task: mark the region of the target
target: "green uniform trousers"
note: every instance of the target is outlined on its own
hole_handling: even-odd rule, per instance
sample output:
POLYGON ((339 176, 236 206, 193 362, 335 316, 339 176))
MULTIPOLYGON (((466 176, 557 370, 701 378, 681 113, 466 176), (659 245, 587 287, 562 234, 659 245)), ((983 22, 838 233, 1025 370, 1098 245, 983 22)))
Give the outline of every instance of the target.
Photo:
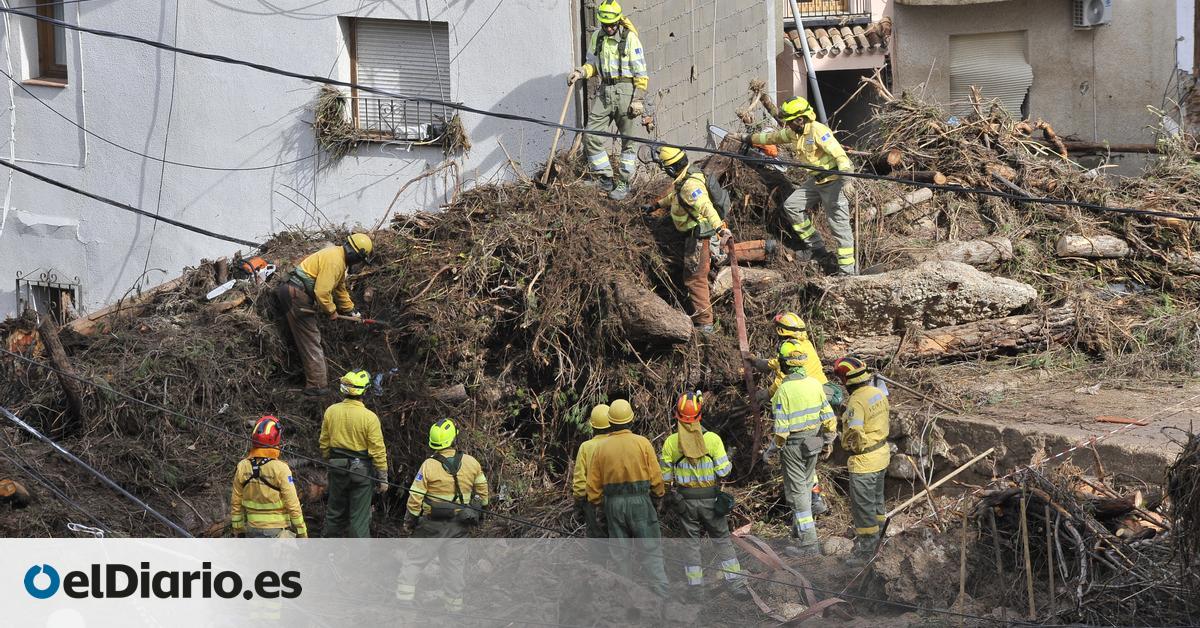
POLYGON ((823 205, 831 233, 837 242, 836 257, 838 266, 845 271, 853 271, 855 266, 854 259, 854 235, 850 220, 849 204, 843 192, 845 180, 840 177, 834 181, 824 185, 817 185, 813 177, 809 177, 804 183, 787 197, 783 204, 783 213, 800 239, 811 247, 823 250, 824 245, 811 219, 810 208, 815 206, 818 201, 823 205))
MULTIPOLYGON (((584 519, 587 539, 608 539, 608 532, 600 508, 583 498, 580 508, 584 519)), ((608 561, 610 554, 606 541, 592 541, 587 544, 590 559, 596 564, 603 567, 608 561)))
MULTIPOLYGON (((586 124, 587 131, 608 131, 611 123, 616 125, 616 132, 626 137, 635 136, 638 132, 640 117, 629 117, 627 113, 633 97, 634 89, 632 82, 617 82, 612 84, 602 85, 592 101, 586 124)), ((591 172, 596 175, 610 178, 614 175, 607 147, 611 144, 610 138, 590 134, 585 136, 585 149, 591 172)), ((637 145, 631 140, 621 139, 620 176, 626 182, 631 181, 636 170, 637 156, 637 145)))
POLYGON ((793 511, 793 529, 802 550, 818 548, 817 533, 811 503, 812 495, 811 491, 817 460, 823 441, 815 429, 801 433, 793 433, 780 451, 781 463, 783 468, 785 496, 793 511))
POLYGON ((328 474, 328 494, 325 521, 322 536, 328 538, 333 537, 370 538, 371 503, 375 482, 370 476, 373 470, 366 462, 358 459, 336 458, 330 460, 330 465, 347 469, 353 473, 331 468, 328 474))
POLYGON ((730 535, 727 516, 717 516, 714 511, 715 498, 703 498, 701 499, 683 499, 679 515, 686 537, 697 541, 688 545, 684 570, 689 586, 701 585, 703 581, 703 562, 701 545, 698 541, 706 532, 713 541, 716 547, 717 556, 724 580, 734 588, 744 588, 746 584, 730 535))
POLYGON ((609 537, 623 541, 612 549, 616 563, 626 577, 633 578, 633 566, 636 562, 650 581, 651 589, 660 596, 667 596, 668 581, 665 571, 660 526, 657 513, 648 492, 613 494, 606 490, 603 505, 609 537))
POLYGON ((855 529, 855 552, 866 555, 873 554, 880 537, 881 526, 885 518, 885 497, 884 493, 886 469, 871 473, 849 473, 849 494, 851 505, 852 522, 855 529))
POLYGON ((439 567, 441 590, 426 592, 429 597, 441 597, 449 610, 460 611, 464 604, 465 574, 468 544, 464 541, 469 535, 466 527, 455 520, 437 521, 422 516, 410 538, 431 539, 420 543, 406 543, 395 596, 402 601, 413 601, 416 594, 416 587, 421 571, 436 559, 439 567))

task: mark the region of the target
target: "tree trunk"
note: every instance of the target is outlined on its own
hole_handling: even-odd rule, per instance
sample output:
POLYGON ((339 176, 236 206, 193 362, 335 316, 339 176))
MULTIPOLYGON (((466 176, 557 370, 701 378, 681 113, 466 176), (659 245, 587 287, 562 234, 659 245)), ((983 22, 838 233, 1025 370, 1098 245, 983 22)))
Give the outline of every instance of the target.
POLYGON ((932 254, 932 259, 961 262, 979 267, 992 265, 1004 261, 1013 259, 1013 245, 1009 239, 1002 237, 990 237, 976 240, 943 242, 934 247, 932 254))
POLYGON ((611 293, 627 336, 636 348, 640 343, 651 344, 675 344, 689 341, 693 332, 693 324, 689 316, 671 306, 653 292, 623 279, 613 280, 611 293))
POLYGON ((918 188, 909 192, 899 199, 895 199, 883 205, 882 208, 868 208, 864 210, 861 219, 868 221, 879 215, 884 217, 889 216, 909 207, 921 204, 932 199, 934 195, 933 190, 926 188, 918 188))
POLYGON ((44 316, 39 326, 39 330, 42 340, 48 351, 51 362, 57 370, 56 375, 66 395, 69 407, 68 422, 63 431, 69 433, 81 425, 84 418, 82 384, 76 379, 77 375, 69 360, 58 336, 58 325, 48 316, 44 316))
POLYGON ((1130 246, 1123 239, 1110 235, 1085 236, 1079 235, 1063 235, 1058 241, 1055 248, 1056 254, 1060 257, 1076 257, 1106 259, 1124 258, 1130 254, 1130 246))

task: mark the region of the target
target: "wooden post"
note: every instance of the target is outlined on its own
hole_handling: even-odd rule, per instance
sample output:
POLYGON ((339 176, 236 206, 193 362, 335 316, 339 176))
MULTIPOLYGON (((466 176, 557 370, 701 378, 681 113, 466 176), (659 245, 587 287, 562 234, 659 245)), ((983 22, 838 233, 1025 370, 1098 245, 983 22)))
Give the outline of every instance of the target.
MULTIPOLYGON (((995 518, 995 514, 992 508, 988 507, 987 512, 988 512, 993 544, 997 577, 997 584, 1005 582, 1003 570, 1003 560, 1000 548, 998 527, 995 518)), ((1005 608, 1004 603, 1005 598, 1004 593, 1008 588, 1000 587, 1001 594, 1002 608, 1005 608)))
POLYGON ((49 356, 52 364, 58 371, 56 375, 67 397, 69 409, 69 424, 63 427, 73 429, 80 426, 84 418, 82 388, 79 381, 73 378, 76 374, 69 360, 58 336, 58 326, 50 316, 42 315, 39 327, 39 331, 43 342, 49 351, 49 356))
POLYGON ((924 476, 923 470, 918 468, 917 474, 924 488, 924 493, 932 510, 936 520, 935 529, 940 533, 944 527, 948 532, 948 527, 942 518, 929 490, 929 485, 924 476))
POLYGON ((1033 576, 1031 566, 1030 546, 1027 516, 1027 499, 1022 486, 1022 492, 1020 500, 1020 530, 1022 538, 1024 566, 1026 574, 1027 586, 1027 596, 1029 617, 1032 621, 1036 616, 1034 593, 1033 576))
POLYGON ((965 595, 966 565, 968 533, 968 517, 965 511, 963 514, 962 529, 960 552, 960 574, 959 599, 963 599, 965 595))
POLYGON ((973 458, 922 491, 891 511, 887 513, 886 518, 890 518, 904 510, 913 503, 959 474, 976 463, 980 460, 994 452, 995 448, 993 447, 973 458))
POLYGON ((1045 525, 1046 529, 1047 561, 1049 578, 1048 585, 1048 613, 1051 617, 1054 613, 1055 583, 1053 550, 1051 521, 1050 517, 1051 511, 1049 503, 1045 503, 1045 525))

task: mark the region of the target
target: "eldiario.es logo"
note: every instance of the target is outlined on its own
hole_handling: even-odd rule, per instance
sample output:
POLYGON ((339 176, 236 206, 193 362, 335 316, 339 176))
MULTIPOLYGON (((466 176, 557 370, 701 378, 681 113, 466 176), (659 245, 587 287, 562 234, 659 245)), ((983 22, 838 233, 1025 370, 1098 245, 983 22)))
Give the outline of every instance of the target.
POLYGON ((299 571, 263 571, 256 574, 250 587, 244 587, 241 575, 232 571, 221 571, 214 573, 210 562, 202 562, 199 571, 152 571, 149 562, 141 562, 138 569, 126 564, 91 564, 87 571, 70 571, 60 578, 59 571, 49 564, 32 565, 25 573, 24 586, 29 595, 37 599, 49 599, 61 590, 69 598, 117 599, 133 597, 167 599, 209 598, 216 597, 230 599, 240 596, 248 600, 255 597, 293 599, 300 596, 302 590, 299 571))

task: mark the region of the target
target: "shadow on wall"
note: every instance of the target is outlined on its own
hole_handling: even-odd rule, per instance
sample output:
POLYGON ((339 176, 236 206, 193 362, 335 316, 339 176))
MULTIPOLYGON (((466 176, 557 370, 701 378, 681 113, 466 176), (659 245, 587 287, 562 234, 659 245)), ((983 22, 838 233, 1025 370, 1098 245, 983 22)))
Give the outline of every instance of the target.
MULTIPOLYGON (((529 123, 492 117, 484 117, 472 128, 468 128, 468 134, 476 150, 485 149, 489 151, 477 161, 471 160, 470 170, 478 171, 479 180, 488 180, 497 170, 507 166, 507 158, 498 143, 502 143, 528 176, 536 178, 540 166, 544 165, 554 136, 554 128, 529 123)), ((571 68, 565 67, 562 74, 547 75, 531 79, 507 91, 506 95, 489 107, 490 111, 524 116, 557 123, 568 87, 565 81, 571 68)), ((575 108, 581 101, 577 95, 564 123, 568 126, 576 126, 575 108)), ((574 139, 574 132, 564 132, 559 144, 559 151, 568 148, 574 139)))

